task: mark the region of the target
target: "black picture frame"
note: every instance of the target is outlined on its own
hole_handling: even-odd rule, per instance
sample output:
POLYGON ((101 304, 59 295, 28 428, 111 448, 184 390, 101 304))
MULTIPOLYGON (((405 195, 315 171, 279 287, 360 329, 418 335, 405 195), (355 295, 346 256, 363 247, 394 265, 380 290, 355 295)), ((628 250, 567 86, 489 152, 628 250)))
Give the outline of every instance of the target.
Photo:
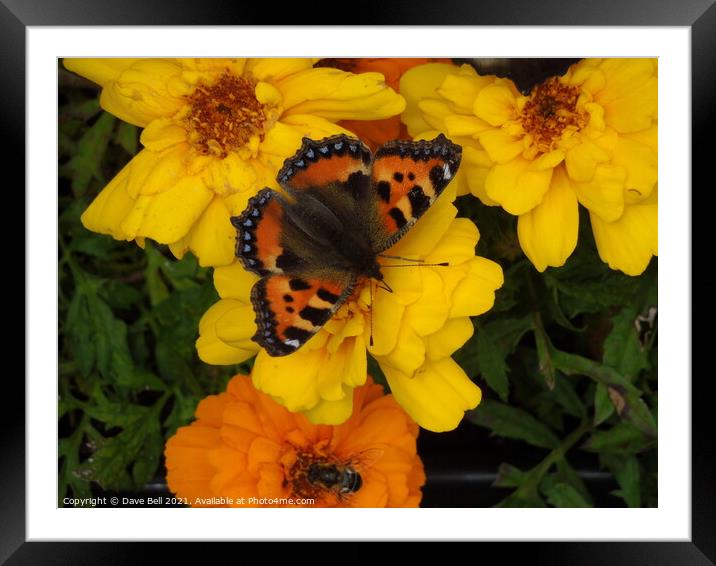
MULTIPOLYGON (((692 117, 692 148, 693 179, 705 179, 707 158, 714 146, 707 136, 714 123, 713 94, 716 90, 716 7, 711 0, 604 0, 592 3, 558 0, 535 2, 516 0, 469 4, 451 0, 430 3, 424 0, 405 3, 362 4, 351 24, 422 25, 478 25, 685 26, 691 28, 692 50, 692 117)), ((13 179, 11 187, 24 186, 25 134, 25 39, 27 26, 106 25, 229 25, 346 23, 343 11, 315 3, 310 11, 301 10, 304 22, 296 21, 296 11, 269 11, 272 21, 266 22, 264 5, 235 2, 170 0, 112 2, 105 0, 1 0, 0 5, 0 71, 2 79, 2 125, 7 148, 4 153, 7 175, 13 179)), ((647 542, 492 543, 479 553, 482 561, 486 552, 508 562, 517 555, 528 555, 532 563, 573 564, 714 564, 716 560, 716 471, 712 433, 716 424, 709 375, 701 374, 702 379, 692 379, 692 534, 690 542, 647 542)), ((16 374, 5 376, 5 409, 0 415, 0 562, 11 564, 120 564, 147 561, 146 544, 47 542, 25 542, 25 438, 24 385, 16 374)), ((183 545, 180 551, 188 560, 194 551, 183 545)), ((358 550, 358 555, 370 555, 370 551, 358 550)), ((669 376, 685 380, 692 376, 669 376)), ((25 294, 26 303, 33 298, 25 294)))

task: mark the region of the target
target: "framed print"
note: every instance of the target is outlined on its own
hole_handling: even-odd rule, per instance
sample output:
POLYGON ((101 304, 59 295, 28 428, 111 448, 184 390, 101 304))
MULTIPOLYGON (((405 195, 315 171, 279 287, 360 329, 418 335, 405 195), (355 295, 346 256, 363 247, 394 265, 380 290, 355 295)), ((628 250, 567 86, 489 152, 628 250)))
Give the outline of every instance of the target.
MULTIPOLYGON (((691 172, 703 169, 711 103, 714 8, 706 2, 681 7, 615 3, 594 14, 555 1, 536 12, 516 3, 474 12, 457 6, 437 22, 391 12, 364 26, 252 25, 256 6, 231 16, 209 3, 191 10, 125 6, 122 13, 48 3, 41 12, 5 1, 3 13, 6 116, 12 167, 27 185, 26 412, 8 423, 2 558, 18 564, 39 560, 47 552, 81 553, 68 541, 219 540, 427 540, 530 541, 529 554, 567 564, 619 560, 658 564, 713 561, 713 471, 709 395, 691 374, 691 172)), ((92 547, 97 560, 125 560, 133 548, 109 542, 92 547)))

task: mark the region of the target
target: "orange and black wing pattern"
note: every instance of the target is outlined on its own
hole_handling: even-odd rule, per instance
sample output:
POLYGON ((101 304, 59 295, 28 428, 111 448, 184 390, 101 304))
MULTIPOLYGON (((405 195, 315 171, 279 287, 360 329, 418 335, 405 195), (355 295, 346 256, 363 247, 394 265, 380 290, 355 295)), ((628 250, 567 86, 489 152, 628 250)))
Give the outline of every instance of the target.
POLYGON ((377 252, 383 251, 398 241, 427 210, 454 177, 460 164, 462 149, 441 134, 432 141, 395 141, 386 143, 376 151, 372 169, 371 182, 379 220, 378 234, 371 234, 373 249, 377 252))
POLYGON ((341 134, 315 141, 304 137, 301 147, 293 157, 287 159, 277 176, 277 181, 286 189, 296 191, 329 187, 334 184, 344 185, 350 188, 357 184, 362 184, 363 178, 367 179, 370 173, 372 155, 368 147, 356 138, 341 134))
POLYGON ((241 215, 230 219, 237 230, 236 255, 246 269, 263 277, 252 288, 251 300, 256 317, 257 331, 253 338, 272 356, 283 356, 294 352, 318 331, 340 307, 351 293, 357 277, 348 270, 331 269, 320 264, 330 253, 300 241, 306 234, 297 229, 287 214, 285 197, 267 187, 250 199, 247 207, 241 215))
POLYGON ((270 356, 281 356, 293 353, 317 332, 333 315, 351 294, 355 281, 347 276, 344 281, 328 279, 295 277, 288 275, 270 275, 259 280, 252 289, 251 299, 256 313, 257 332, 253 339, 266 349, 270 356))

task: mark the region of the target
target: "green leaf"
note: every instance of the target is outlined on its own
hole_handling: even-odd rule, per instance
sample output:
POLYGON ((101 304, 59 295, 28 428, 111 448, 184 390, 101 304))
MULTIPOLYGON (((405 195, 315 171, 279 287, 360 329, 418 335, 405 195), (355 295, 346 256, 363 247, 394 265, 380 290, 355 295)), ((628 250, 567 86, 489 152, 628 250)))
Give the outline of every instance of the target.
POLYGON ((111 237, 107 236, 94 234, 89 231, 79 236, 75 236, 72 240, 69 246, 70 250, 82 253, 97 258, 106 258, 115 244, 111 237))
POLYGON ((158 468, 160 459, 164 446, 163 439, 157 421, 151 421, 157 425, 148 430, 143 444, 134 461, 132 468, 132 477, 135 485, 142 486, 152 479, 158 468))
POLYGON ((636 427, 632 423, 620 422, 608 430, 600 430, 593 433, 583 446, 585 450, 602 453, 629 455, 644 451, 654 445, 654 441, 646 436, 636 427))
POLYGON ((633 393, 637 393, 640 391, 615 370, 584 357, 552 348, 551 354, 551 358, 556 368, 568 375, 585 375, 591 378, 597 382, 607 386, 620 386, 626 391, 633 393))
POLYGON ((489 333, 485 327, 478 327, 476 345, 476 353, 481 374, 491 389, 497 393, 503 401, 506 401, 509 393, 509 384, 507 376, 507 366, 505 363, 504 356, 499 350, 489 333))
POLYGON ((115 490, 130 489, 135 485, 129 473, 129 466, 142 455, 144 461, 134 475, 140 479, 145 478, 149 469, 158 458, 161 451, 161 440, 158 445, 156 437, 159 433, 158 415, 165 401, 164 396, 152 407, 145 407, 134 405, 127 405, 123 408, 124 414, 116 415, 107 412, 112 403, 107 403, 103 408, 104 414, 89 409, 88 413, 97 418, 101 415, 110 419, 108 424, 122 427, 122 431, 115 436, 103 440, 95 452, 73 472, 76 476, 87 481, 96 481, 102 488, 115 490))
POLYGON ((99 290, 100 295, 113 309, 128 309, 142 302, 144 296, 137 288, 117 280, 105 280, 99 290))
POLYGON ((146 269, 146 288, 150 298, 150 302, 153 307, 158 305, 169 296, 169 290, 162 278, 160 271, 160 265, 164 260, 163 256, 157 251, 153 245, 147 242, 145 247, 145 251, 147 256, 148 262, 146 269))
POLYGON ((649 367, 648 352, 642 348, 638 340, 635 324, 638 314, 638 309, 633 305, 627 305, 616 315, 612 319, 612 330, 604 343, 604 349, 603 364, 613 368, 632 382, 640 371, 649 367))
POLYGON ((83 375, 88 376, 95 366, 105 377, 109 375, 110 362, 112 345, 111 338, 114 332, 114 317, 111 310, 106 304, 97 297, 97 290, 100 284, 98 280, 78 271, 76 280, 77 286, 75 294, 71 300, 66 321, 66 328, 79 369, 83 375))
POLYGON ((535 313, 533 319, 533 325, 538 355, 539 365, 538 371, 543 377, 549 389, 554 389, 556 378, 555 371, 555 364, 552 358, 552 352, 554 349, 542 325, 541 318, 538 313, 535 313))
POLYGON ((548 503, 555 507, 564 508, 587 508, 592 506, 574 487, 566 483, 559 481, 554 475, 544 476, 539 488, 546 498, 548 503))
POLYGON ((541 508, 546 506, 543 500, 536 494, 524 494, 517 492, 515 492, 504 499, 494 507, 501 508, 541 508))
POLYGON ((523 471, 507 463, 501 463, 498 468, 496 481, 492 485, 495 487, 519 487, 524 481, 527 475, 523 471))
POLYGON ((557 471, 555 475, 556 479, 563 483, 567 483, 575 489, 588 504, 589 506, 593 506, 593 501, 585 484, 578 474, 565 458, 559 458, 556 462, 557 471))
POLYGON ((584 406, 572 383, 566 379, 563 375, 557 373, 555 386, 551 393, 555 401, 563 408, 565 413, 582 419, 587 414, 584 406))
POLYGON ((133 156, 137 153, 138 139, 138 131, 137 127, 126 122, 120 122, 115 137, 116 142, 130 155, 133 156))
POLYGON ((108 113, 103 113, 95 123, 89 128, 78 142, 75 154, 65 166, 72 174, 72 190, 75 196, 82 196, 86 191, 92 178, 104 183, 100 167, 100 163, 106 150, 115 121, 114 117, 108 113))
POLYGON ((495 401, 486 399, 475 409, 466 413, 467 420, 489 429, 496 435, 522 440, 536 446, 544 448, 555 448, 559 446, 559 440, 553 432, 546 426, 524 410, 495 401))
POLYGON ((614 413, 615 407, 609 397, 607 388, 603 383, 598 383, 595 388, 594 401, 595 408, 594 421, 594 426, 596 427, 604 422, 614 413))
POLYGON ((559 294, 559 303, 568 318, 572 318, 581 313, 597 312, 613 306, 627 303, 632 297, 639 283, 638 279, 613 270, 596 258, 591 250, 580 250, 572 255, 564 266, 546 271, 544 275, 544 280, 548 287, 557 290, 559 294))
POLYGON ((622 497, 628 506, 633 508, 637 508, 641 506, 640 480, 640 471, 639 464, 636 457, 632 456, 625 458, 620 455, 616 456, 608 456, 604 458, 604 462, 614 475, 621 489, 615 492, 615 495, 622 497))

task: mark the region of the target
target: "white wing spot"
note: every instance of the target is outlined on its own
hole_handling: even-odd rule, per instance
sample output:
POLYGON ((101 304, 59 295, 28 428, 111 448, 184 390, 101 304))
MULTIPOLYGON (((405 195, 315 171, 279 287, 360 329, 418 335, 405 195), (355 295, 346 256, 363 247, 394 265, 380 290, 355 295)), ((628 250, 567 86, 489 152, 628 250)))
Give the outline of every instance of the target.
POLYGON ((284 344, 291 347, 295 349, 299 347, 300 345, 299 341, 295 339, 289 339, 291 340, 286 340, 285 339, 284 344))
POLYGON ((448 163, 443 164, 443 176, 445 180, 450 180, 452 177, 448 163))

